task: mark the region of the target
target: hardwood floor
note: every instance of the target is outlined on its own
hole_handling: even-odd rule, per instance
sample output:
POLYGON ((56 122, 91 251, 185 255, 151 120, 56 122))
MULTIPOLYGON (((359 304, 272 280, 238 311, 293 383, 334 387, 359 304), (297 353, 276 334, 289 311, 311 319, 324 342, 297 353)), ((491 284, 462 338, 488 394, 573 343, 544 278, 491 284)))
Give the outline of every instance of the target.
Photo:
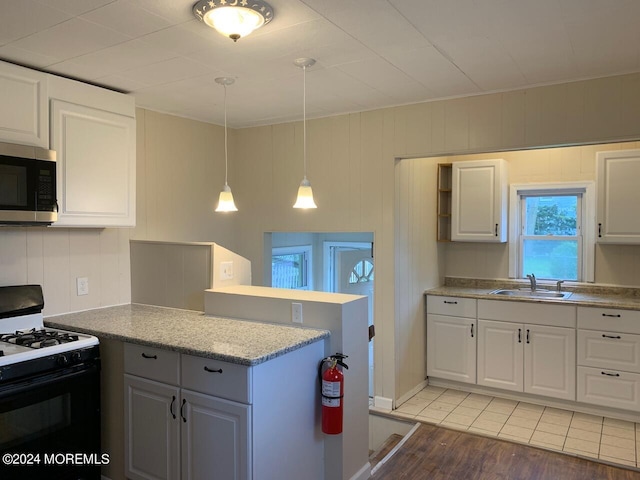
POLYGON ((611 466, 564 454, 547 451, 532 447, 430 425, 422 424, 395 455, 390 458, 370 479, 375 480, 420 480, 424 479, 435 480, 441 479, 454 480, 601 480, 640 480, 640 472, 611 466))

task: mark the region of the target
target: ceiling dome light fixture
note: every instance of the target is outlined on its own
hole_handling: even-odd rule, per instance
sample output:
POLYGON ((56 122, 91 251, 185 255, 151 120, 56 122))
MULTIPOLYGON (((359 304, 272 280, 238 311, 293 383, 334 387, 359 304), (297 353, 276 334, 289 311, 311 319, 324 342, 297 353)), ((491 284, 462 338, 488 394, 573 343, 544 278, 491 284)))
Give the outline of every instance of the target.
POLYGON ((235 205, 231 189, 227 183, 228 167, 227 129, 227 118, 226 95, 226 86, 234 84, 234 79, 229 77, 220 77, 215 78, 215 82, 224 86, 224 136, 225 158, 225 183, 222 191, 220 192, 218 205, 215 211, 218 212, 226 212, 239 211, 235 205))
POLYGON ((209 26, 213 28, 223 35, 229 37, 235 42, 239 39, 248 35, 253 31, 269 23, 273 18, 273 9, 269 4, 262 0, 200 0, 193 7, 193 12, 195 16, 209 26))
POLYGON ((294 61, 295 65, 303 69, 303 151, 304 173, 303 179, 299 186, 297 199, 292 208, 307 209, 312 209, 317 207, 314 201, 311 185, 306 175, 306 102, 306 68, 313 66, 316 62, 316 60, 312 58, 299 58, 294 61))

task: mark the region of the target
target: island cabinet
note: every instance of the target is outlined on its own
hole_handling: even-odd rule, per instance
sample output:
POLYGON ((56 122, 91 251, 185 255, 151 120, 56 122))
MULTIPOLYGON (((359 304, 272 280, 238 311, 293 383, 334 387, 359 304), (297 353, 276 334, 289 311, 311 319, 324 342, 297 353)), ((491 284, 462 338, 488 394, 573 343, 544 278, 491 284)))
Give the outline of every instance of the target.
POLYGON ((0 110, 0 141, 49 148, 49 138, 48 95, 48 78, 47 74, 4 62, 0 62, 0 102, 2 106, 0 110))
POLYGON ((476 383, 476 300, 468 298, 433 296, 427 296, 427 372, 428 376, 468 383, 476 383))
POLYGON ((640 311, 589 307, 578 307, 578 337, 577 398, 580 402, 640 412, 640 311))
POLYGON ((451 241, 480 242, 507 242, 507 164, 502 158, 492 160, 485 160, 454 162, 452 166, 451 229, 451 241))
POLYGON ((575 400, 575 354, 576 350, 575 327, 575 307, 570 306, 486 300, 478 300, 478 343, 477 384, 486 386, 570 400, 575 400))
POLYGON ((239 480, 252 479, 299 478, 320 479, 324 477, 322 439, 317 427, 317 363, 324 353, 323 342, 317 342, 255 366, 248 366, 133 344, 125 344, 125 475, 132 479, 199 479, 206 478, 239 480))
POLYGON ((640 149, 598 152, 596 157, 597 203, 597 242, 602 243, 625 244, 640 244, 640 217, 636 214, 640 206, 640 190, 637 185, 637 180, 640 176, 640 149))

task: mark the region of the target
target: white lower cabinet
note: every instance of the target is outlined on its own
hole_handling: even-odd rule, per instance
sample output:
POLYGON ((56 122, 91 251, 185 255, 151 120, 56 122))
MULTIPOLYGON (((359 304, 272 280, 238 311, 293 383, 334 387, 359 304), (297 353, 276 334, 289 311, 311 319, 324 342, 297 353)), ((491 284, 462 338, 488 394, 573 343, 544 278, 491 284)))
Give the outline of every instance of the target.
POLYGON ((567 328, 542 326, 495 321, 478 320, 478 384, 503 389, 571 400, 575 400, 575 330, 567 328))
POLYGON ((124 353, 125 371, 125 474, 128 479, 161 480, 267 480, 283 478, 304 478, 319 480, 324 478, 324 444, 317 420, 318 391, 317 364, 324 355, 324 343, 316 342, 252 367, 155 348, 125 343, 124 353), (272 428, 275 420, 278 429, 272 428), (257 453, 255 443, 260 443, 257 453))
POLYGON ((586 307, 578 307, 578 338, 577 399, 581 402, 608 407, 636 411, 640 411, 640 311, 586 307))
POLYGON ((427 372, 429 376, 469 383, 476 383, 476 336, 475 299, 462 299, 443 297, 428 297, 427 302, 427 372), (455 316, 456 315, 469 315, 473 311, 473 317, 455 316), (439 314, 440 312, 452 314, 448 315, 439 314))

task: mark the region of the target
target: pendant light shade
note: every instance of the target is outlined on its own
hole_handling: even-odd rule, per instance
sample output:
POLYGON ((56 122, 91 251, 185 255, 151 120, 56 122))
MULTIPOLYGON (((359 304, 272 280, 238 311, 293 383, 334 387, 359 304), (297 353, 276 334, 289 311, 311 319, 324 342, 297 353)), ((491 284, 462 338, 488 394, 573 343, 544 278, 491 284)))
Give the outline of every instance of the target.
POLYGON ((234 83, 234 79, 227 77, 220 77, 215 79, 216 83, 223 85, 224 89, 224 135, 225 157, 225 183, 221 192, 220 192, 218 205, 215 211, 218 212, 229 212, 238 211, 238 210, 235 204, 231 190, 227 182, 228 170, 228 157, 227 134, 227 118, 226 95, 226 86, 234 83))
POLYGON ((315 59, 309 58, 300 58, 294 61, 295 65, 303 69, 303 158, 304 174, 303 179, 299 186, 297 199, 292 208, 305 209, 311 209, 318 208, 314 201, 311 185, 306 175, 306 107, 306 68, 315 64, 315 59))

